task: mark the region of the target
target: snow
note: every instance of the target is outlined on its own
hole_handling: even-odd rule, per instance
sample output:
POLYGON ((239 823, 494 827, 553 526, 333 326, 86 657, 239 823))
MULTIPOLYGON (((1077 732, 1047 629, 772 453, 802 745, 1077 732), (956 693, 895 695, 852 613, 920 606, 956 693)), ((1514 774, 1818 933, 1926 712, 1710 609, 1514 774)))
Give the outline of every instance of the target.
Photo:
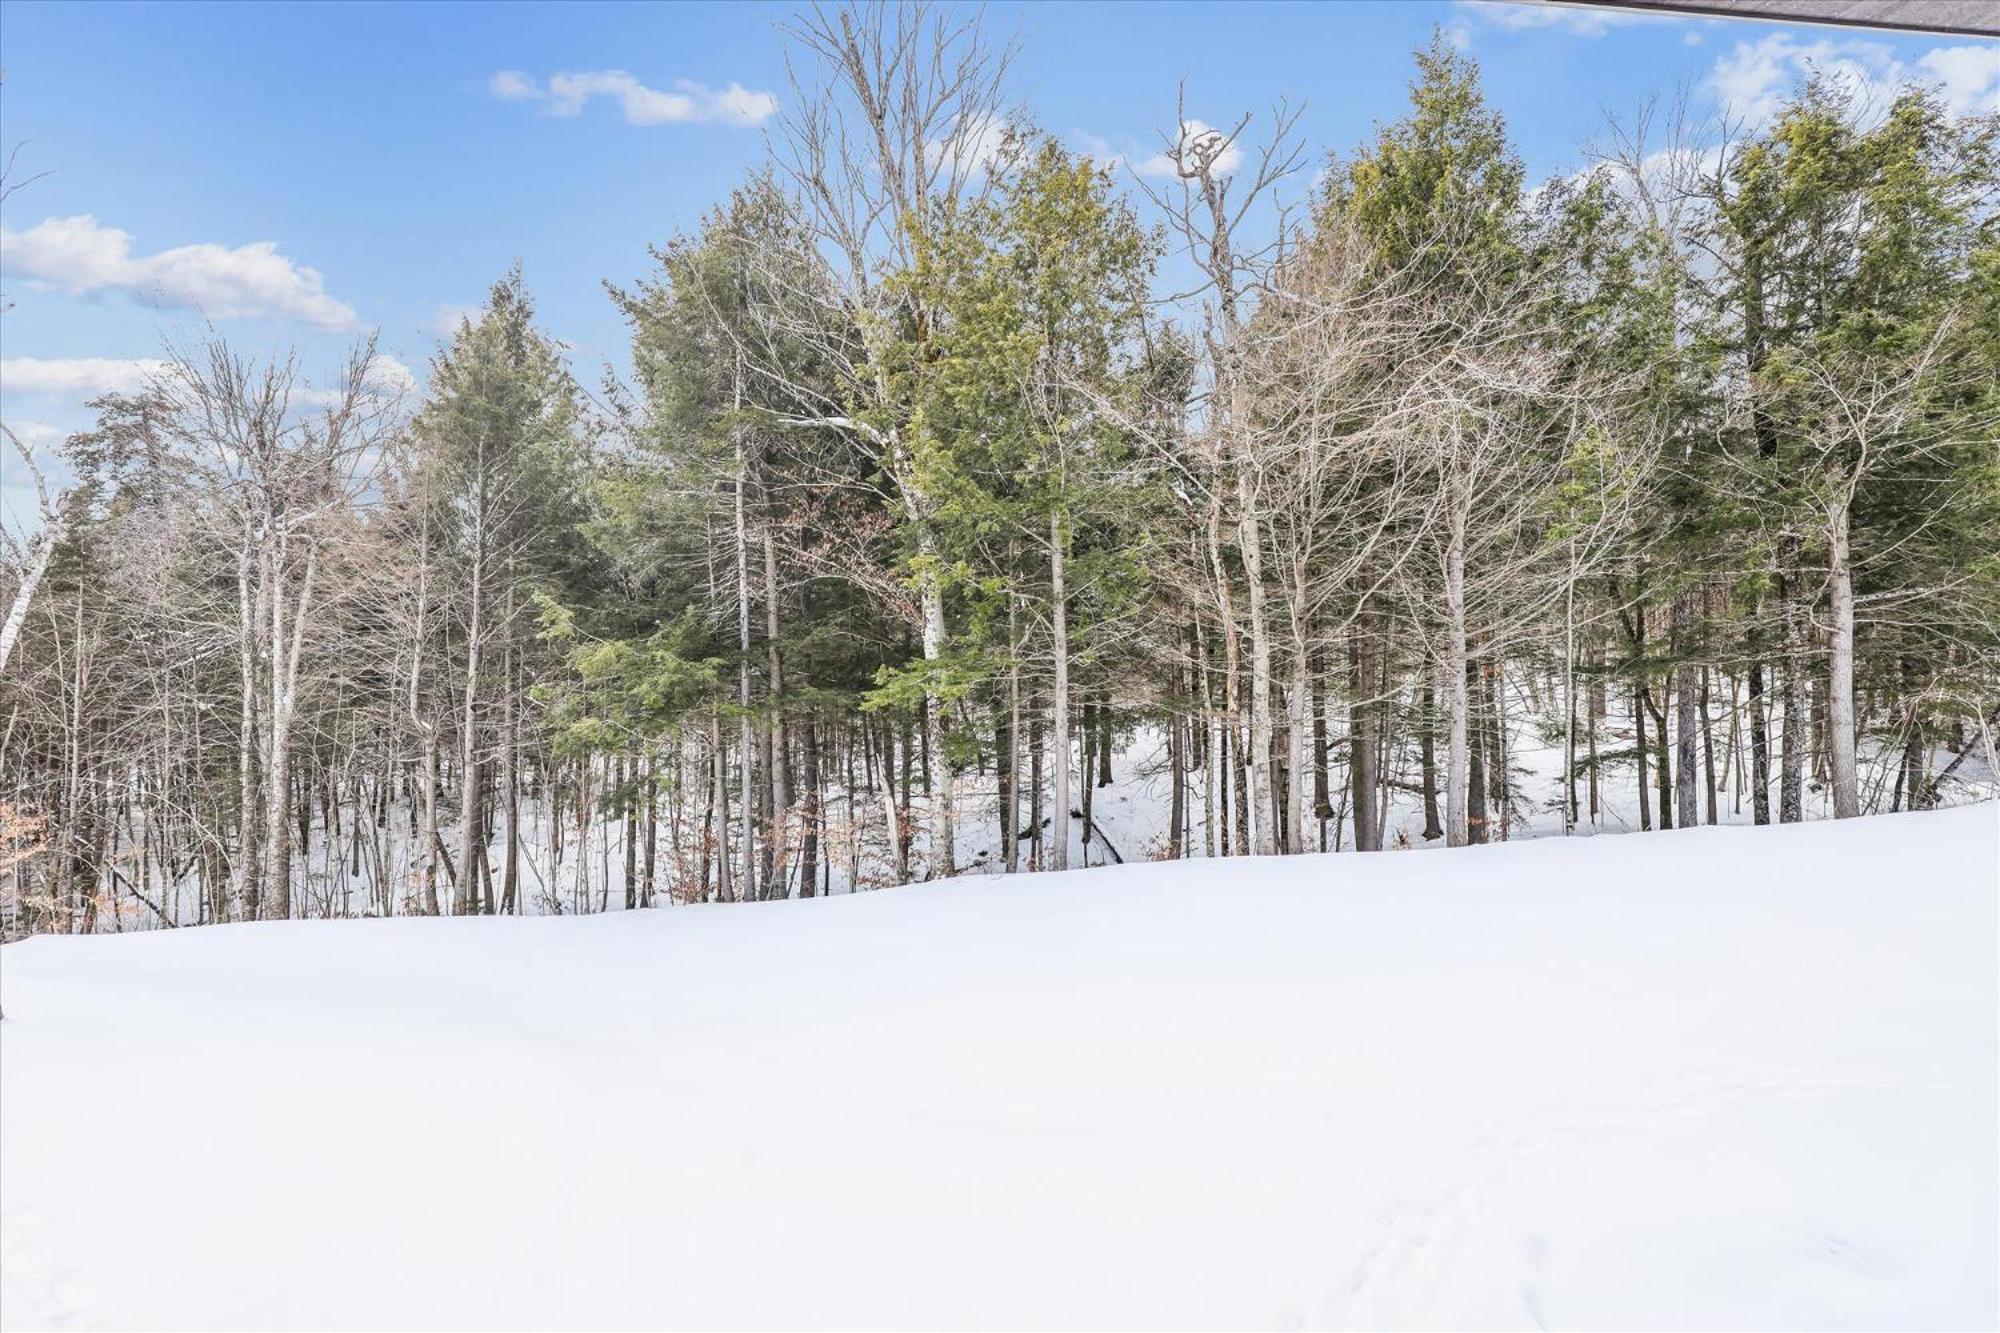
POLYGON ((0 1323, 7 1327, 1038 1326, 1189 1327, 1994 1327, 2000 1228, 1999 816, 1991 805, 1834 823, 1522 842, 1467 850, 1140 864, 1010 879, 985 877, 829 899, 549 918, 274 923, 29 941, 0 949, 0 1323))
MULTIPOLYGON (((317 821, 294 857, 294 889, 300 912, 311 917, 367 915, 379 911, 368 871, 356 868, 379 850, 398 913, 413 910, 419 867, 416 815, 398 800, 380 825, 342 806, 337 838, 317 821), (353 861, 357 832, 365 854, 353 861)), ((1171 782, 1165 733, 1150 723, 1123 732, 1112 756, 1112 783, 1092 789, 1094 835, 1084 848, 1080 769, 1073 767, 1072 817, 1068 829, 1071 866, 1159 859, 1169 845, 1171 782)), ((530 915, 622 909, 625 821, 596 811, 587 835, 558 837, 550 802, 530 796, 521 800, 522 902, 530 915)), ((1521 701, 1510 715, 1506 746, 1513 801, 1503 830, 1496 815, 1492 832, 1502 841, 1564 836, 1560 811, 1564 793, 1562 736, 1533 724, 1531 701, 1521 701)), ((877 788, 848 790, 830 773, 823 812, 822 862, 831 893, 840 894, 894 884, 897 879, 877 788)), ((958 774, 953 781, 958 869, 961 875, 996 874, 1003 869, 997 778, 990 768, 958 774)), ((139 881, 143 896, 117 894, 117 930, 147 930, 162 925, 155 903, 181 925, 197 924, 201 916, 199 861, 182 861, 173 879, 150 857, 114 882, 139 881)), ((1385 758, 1393 784, 1384 791, 1384 844, 1418 850, 1442 846, 1426 840, 1417 756, 1406 734, 1385 758)), ((1587 781, 1579 781, 1580 819, 1573 836, 1631 832, 1641 827, 1634 766, 1629 760, 1605 764, 1597 814, 1589 813, 1587 781)), ((1928 772, 1957 766, 1936 796, 1954 806, 2000 797, 2000 780, 1985 761, 1983 738, 1974 733, 1965 756, 1941 743, 1933 748, 1928 772)), ((1718 822, 1749 825, 1755 809, 1745 777, 1744 727, 1718 717, 1718 822)), ((1903 750, 1869 734, 1860 743, 1863 810, 1887 809, 1895 801, 1894 780, 1903 750)), ((694 845, 676 847, 669 814, 656 827, 656 868, 662 895, 700 897, 694 845)), ((1308 843, 1338 851, 1352 847, 1344 741, 1336 734, 1329 754, 1336 819, 1308 824, 1308 843)), ((1212 843, 1204 818, 1206 772, 1189 774, 1187 854, 1204 856, 1212 843)), ((929 800, 918 792, 911 807, 913 873, 922 878, 929 859, 929 800)), ((1605 752, 1629 751, 1635 738, 1623 701, 1614 698, 1600 736, 1605 752)), ((1830 816, 1830 790, 1810 776, 1801 789, 1806 819, 1830 816)), ((700 826, 707 793, 699 784, 678 793, 682 818, 700 826)), ((708 760, 697 740, 679 757, 689 773, 705 773, 708 760)), ((504 857, 504 835, 496 828, 487 855, 496 866, 504 857)), ((457 846, 456 822, 447 817, 440 832, 446 846, 457 846)), ((1026 829, 1032 808, 1024 794, 1017 826, 1026 829)), ((1780 720, 1773 719, 1773 753, 1783 735, 1780 720)), ((449 906, 452 885, 446 879, 439 894, 449 906)), ((1020 854, 1025 868, 1033 844, 1023 841, 1020 854)), ((730 840, 740 847, 740 822, 730 840)))

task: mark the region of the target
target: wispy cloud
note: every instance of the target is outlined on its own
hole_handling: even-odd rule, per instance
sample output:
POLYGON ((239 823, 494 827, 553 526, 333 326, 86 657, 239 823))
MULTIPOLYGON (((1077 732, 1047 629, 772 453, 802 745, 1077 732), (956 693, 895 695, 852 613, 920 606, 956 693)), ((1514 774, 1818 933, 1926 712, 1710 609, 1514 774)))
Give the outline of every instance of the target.
POLYGON ((1001 116, 989 115, 962 123, 955 123, 947 136, 928 145, 929 156, 935 161, 945 165, 955 174, 991 171, 1021 146, 1009 123, 1001 116))
POLYGON ((57 358, 14 357, 0 360, 0 393, 48 396, 82 402, 110 393, 133 393, 143 388, 150 379, 168 370, 168 363, 157 359, 57 358))
POLYGON ((2000 46, 1987 43, 1935 48, 1921 55, 1916 63, 1923 72, 1923 79, 1939 88, 1948 107, 1957 115, 1974 115, 2000 112, 2000 46))
MULTIPOLYGON (((1162 150, 1139 162, 1134 169, 1144 175, 1169 178, 1180 175, 1182 160, 1193 150, 1213 151, 1213 147, 1225 138, 1224 133, 1197 118, 1182 122, 1177 149, 1173 152, 1162 150)), ((1243 155, 1239 144, 1232 142, 1221 148, 1214 162, 1214 173, 1219 176, 1231 175, 1242 165, 1243 155)))
POLYGON ((1504 31, 1557 30, 1584 37, 1598 37, 1617 27, 1646 23, 1681 21, 1674 16, 1551 3, 1546 0, 1456 0, 1456 14, 1480 26, 1504 31))
POLYGON ((429 331, 443 337, 451 337, 457 333, 462 323, 479 321, 484 309, 477 305, 443 305, 434 310, 427 326, 429 331))
POLYGON ((1080 156, 1089 160, 1101 168, 1115 170, 1125 165, 1128 160, 1128 154, 1116 148, 1106 138, 1083 131, 1074 131, 1070 137, 1072 149, 1080 156))
POLYGON ((1840 81, 1861 97, 1884 107, 1902 86, 1915 83, 1936 88, 1950 112, 1960 115, 2000 111, 2000 60, 1991 46, 1970 45, 1934 48, 1906 64, 1884 43, 1854 38, 1825 38, 1803 41, 1788 32, 1776 32, 1754 41, 1739 41, 1731 51, 1719 58, 1704 84, 1727 113, 1754 126, 1771 120, 1796 82, 1815 71, 1840 81))
MULTIPOLYGON (((393 399, 411 392, 417 385, 416 376, 405 363, 385 353, 376 353, 363 372, 360 386, 363 396, 378 399, 393 399)), ((291 401, 295 407, 335 407, 343 400, 341 389, 304 386, 294 390, 291 401)))
POLYGON ((750 90, 734 82, 718 90, 690 80, 676 80, 670 90, 652 89, 624 70, 558 72, 544 85, 519 69, 495 72, 487 84, 492 95, 501 100, 538 103, 547 115, 577 117, 592 98, 604 97, 617 102, 627 123, 642 126, 689 123, 712 123, 743 127, 756 127, 777 111, 777 97, 769 92, 750 90))
MULTIPOLYGON (((167 360, 152 358, 54 358, 17 357, 0 360, 0 393, 9 397, 30 395, 82 403, 110 393, 132 394, 140 391, 155 379, 171 374, 173 367, 167 360)), ((362 391, 369 397, 385 399, 407 394, 417 386, 417 377, 405 363, 385 353, 377 353, 362 374, 362 391)), ((301 385, 292 392, 294 406, 313 407, 331 406, 340 400, 338 390, 301 385)), ((19 433, 24 423, 8 422, 19 433)))
POLYGON ((181 246, 146 255, 135 254, 132 236, 87 214, 49 219, 21 233, 0 227, 0 265, 28 279, 80 295, 116 290, 150 306, 196 310, 211 319, 260 316, 288 319, 332 331, 351 330, 359 321, 352 307, 326 294, 321 273, 280 254, 275 242, 261 241, 235 247, 206 243, 181 246))
POLYGON ((22 445, 32 453, 41 451, 64 438, 67 433, 60 428, 42 421, 23 419, 5 421, 6 427, 22 445))

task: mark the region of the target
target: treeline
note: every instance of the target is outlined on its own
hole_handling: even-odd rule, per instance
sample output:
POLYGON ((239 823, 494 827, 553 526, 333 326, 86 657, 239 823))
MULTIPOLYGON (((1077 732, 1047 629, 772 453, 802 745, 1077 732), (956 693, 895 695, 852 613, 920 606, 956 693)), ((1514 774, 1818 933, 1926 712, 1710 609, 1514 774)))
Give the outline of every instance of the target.
POLYGON ((1118 756, 1165 793, 1159 842, 1121 855, 1234 855, 1385 846, 1398 804, 1446 845, 1597 824, 1615 806, 1649 829, 1718 821, 1746 796, 1756 823, 1930 806, 1990 776, 2000 665, 2000 265, 1993 117, 1952 119, 1921 89, 1875 105, 1830 79, 1803 85, 1765 127, 1701 127, 1649 114, 1610 128, 1588 171, 1531 187, 1469 59, 1441 39, 1419 54, 1409 107, 1317 174, 1288 109, 1166 145, 1175 173, 1128 197, 1113 172, 1007 113, 1006 61, 968 12, 908 6, 804 14, 789 29, 801 75, 765 166, 637 280, 607 288, 632 329, 632 379, 586 392, 512 273, 437 355, 419 403, 390 392, 364 344, 331 391, 214 341, 180 351, 145 392, 100 400, 97 426, 62 446, 77 481, 12 562, 0 754, 7 934, 296 916, 545 911, 798 896, 982 870, 1048 869, 1115 852, 1091 809, 1118 756), (1537 795, 1522 750, 1560 755, 1553 791, 1537 795))

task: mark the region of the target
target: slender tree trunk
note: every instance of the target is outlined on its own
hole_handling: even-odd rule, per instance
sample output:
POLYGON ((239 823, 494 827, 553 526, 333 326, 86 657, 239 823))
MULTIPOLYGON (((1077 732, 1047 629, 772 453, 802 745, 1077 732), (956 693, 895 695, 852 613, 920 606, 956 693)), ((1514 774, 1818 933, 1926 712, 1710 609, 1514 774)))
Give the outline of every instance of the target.
POLYGON ((1186 776, 1185 713, 1182 705, 1180 664, 1176 663, 1172 670, 1169 688, 1169 710, 1166 720, 1167 759, 1170 773, 1170 802, 1167 853, 1168 859, 1181 859, 1185 850, 1186 776))
POLYGON ((296 705, 299 669, 303 651, 305 629, 310 616, 318 558, 317 547, 309 549, 296 604, 287 623, 284 581, 285 543, 282 539, 271 565, 273 584, 270 599, 272 619, 270 709, 267 731, 270 758, 267 773, 266 889, 273 915, 285 920, 292 915, 291 731, 296 705))
POLYGON ((1636 683, 1634 687, 1632 704, 1635 728, 1635 752, 1640 821, 1640 831, 1650 831, 1653 826, 1651 806, 1651 793, 1648 783, 1647 722, 1647 710, 1644 683, 1636 683))
POLYGON ((1308 681, 1308 660, 1302 640, 1298 638, 1294 645, 1292 676, 1287 695, 1285 848, 1290 854, 1301 854, 1307 850, 1305 838, 1306 808, 1306 736, 1308 725, 1307 709, 1310 692, 1308 681))
POLYGON ((1261 529, 1255 506, 1257 500, 1246 476, 1239 469, 1238 494, 1243 511, 1238 528, 1240 550, 1245 567, 1251 651, 1251 677, 1250 802, 1253 812, 1253 845, 1257 854, 1271 854, 1278 850, 1275 815, 1276 791, 1272 773, 1274 730, 1272 710, 1272 649, 1266 614, 1261 559, 1261 529))
POLYGON ((510 580, 507 617, 507 642, 502 675, 506 682, 503 704, 501 766, 502 798, 504 802, 504 841, 500 911, 508 913, 519 912, 520 809, 519 734, 517 699, 519 689, 518 670, 512 632, 514 595, 510 580))
POLYGON ((65 536, 60 518, 51 523, 45 515, 43 529, 30 541, 19 583, 4 623, 0 625, 0 674, 4 672, 25 621, 31 602, 48 568, 55 550, 65 536))
POLYGON ((1806 734, 1805 698, 1802 686, 1806 664, 1804 613, 1801 604, 1800 542, 1796 536, 1788 535, 1781 542, 1781 592, 1784 633, 1785 670, 1781 678, 1781 704, 1783 723, 1780 739, 1780 822, 1797 823, 1803 818, 1803 769, 1806 734))
POLYGON ((1710 669, 1705 664, 1701 669, 1699 709, 1700 726, 1703 746, 1705 790, 1705 822, 1711 826, 1718 822, 1717 798, 1718 790, 1716 757, 1710 705, 1710 669))
POLYGON ((1093 769, 1100 733, 1095 723, 1101 707, 1086 703, 1083 708, 1083 724, 1080 731, 1080 744, 1081 752, 1078 769, 1081 824, 1081 865, 1087 868, 1090 863, 1089 850, 1093 831, 1094 797, 1093 769))
POLYGON ((1334 815, 1331 799, 1330 770, 1330 741, 1327 719, 1330 702, 1326 688, 1327 674, 1324 652, 1315 655, 1312 673, 1312 693, 1309 703, 1312 719, 1313 811, 1317 825, 1317 845, 1319 850, 1325 851, 1325 825, 1334 815))
MULTIPOLYGON (((935 755, 939 770, 930 806, 931 842, 930 875, 956 875, 954 836, 954 794, 950 766, 946 759, 943 702, 927 690, 923 707, 926 750, 935 755)), ((920 580, 924 659, 933 664, 942 658, 947 643, 942 590, 935 573, 936 543, 927 525, 919 525, 919 549, 927 558, 920 580)))
POLYGON ((1017 595, 1010 587, 1007 595, 1009 657, 1006 709, 999 740, 1000 822, 1005 872, 1013 875, 1019 868, 1019 783, 1018 778, 1021 717, 1020 652, 1017 595))
POLYGON ((1045 806, 1044 731, 1038 723, 1028 730, 1030 770, 1029 803, 1030 807, 1030 860, 1032 869, 1047 869, 1043 828, 1045 806))
POLYGON ((1434 841, 1443 836, 1444 831, 1440 816, 1437 792, 1438 788, 1435 758, 1435 721, 1436 711, 1435 688, 1427 681, 1422 688, 1421 705, 1420 762, 1425 825, 1422 837, 1427 841, 1434 841))
POLYGON ((1830 772, 1835 819, 1855 818, 1860 814, 1856 736, 1855 681, 1855 613, 1849 547, 1849 511, 1846 502, 1838 502, 1830 515, 1828 567, 1832 625, 1827 716, 1830 772))
POLYGON ((718 901, 728 902, 737 900, 732 881, 728 794, 728 761, 722 738, 719 709, 711 708, 709 718, 709 737, 713 771, 711 784, 712 818, 715 832, 716 894, 718 901))
POLYGON ((741 871, 741 898, 747 902, 758 898, 759 831, 757 827, 756 744, 751 712, 751 611, 745 502, 747 467, 745 447, 739 430, 737 441, 737 474, 734 490, 734 528, 739 646, 738 695, 739 716, 740 806, 744 825, 743 857, 741 871))
POLYGON ((636 762, 620 755, 618 781, 621 790, 619 804, 623 826, 622 870, 625 910, 636 910, 639 904, 638 885, 638 821, 634 798, 638 787, 636 762))
POLYGON ((1051 629, 1054 678, 1051 713, 1051 746, 1054 768, 1051 775, 1053 822, 1049 869, 1068 869, 1070 805, 1069 740, 1069 674, 1065 568, 1066 539, 1059 512, 1050 518, 1051 629))
POLYGON ((786 692, 786 680, 780 649, 780 604, 777 562, 772 529, 774 524, 768 511, 762 537, 766 610, 767 698, 770 702, 768 784, 772 799, 772 819, 776 845, 768 852, 777 882, 778 896, 785 896, 790 818, 794 798, 787 730, 783 711, 786 692))
POLYGON ((1693 827, 1699 822, 1697 752, 1700 728, 1696 668, 1692 662, 1694 596, 1692 589, 1684 589, 1675 598, 1672 606, 1673 680, 1675 695, 1676 751, 1676 824, 1680 827, 1693 827))
POLYGON ((239 843, 233 896, 243 919, 256 920, 260 913, 259 892, 260 871, 257 736, 258 697, 256 663, 261 621, 252 606, 250 536, 247 530, 238 552, 240 711, 237 765, 239 812, 239 843))
POLYGON ((1447 482, 1452 495, 1447 517, 1448 528, 1444 578, 1447 614, 1444 658, 1440 665, 1447 709, 1446 826, 1447 846, 1466 846, 1471 840, 1469 801, 1471 762, 1469 739, 1468 649, 1465 592, 1465 563, 1467 482, 1454 471, 1447 482))
POLYGON ((484 611, 488 531, 487 483, 483 465, 478 482, 475 514, 461 735, 461 797, 457 863, 459 868, 454 914, 465 914, 478 910, 474 866, 479 828, 478 809, 483 797, 477 729, 479 688, 485 637, 484 611))
POLYGON ((1674 797, 1671 752, 1665 706, 1655 706, 1650 685, 1641 697, 1651 715, 1657 740, 1656 765, 1659 827, 1664 830, 1674 828, 1674 797))
POLYGON ((1371 624, 1365 612, 1358 616, 1350 639, 1349 772, 1355 850, 1363 852, 1379 851, 1377 796, 1380 789, 1380 777, 1376 767, 1377 745, 1376 713, 1373 696, 1378 673, 1375 660, 1376 646, 1371 624))
POLYGON ((1509 762, 1508 712, 1505 695, 1505 663, 1497 660, 1484 668, 1483 674, 1491 687, 1487 710, 1487 775, 1489 786, 1489 841, 1496 825, 1499 840, 1504 841, 1511 836, 1511 778, 1509 762))
POLYGON ((1218 804, 1218 788, 1224 774, 1222 718, 1214 705, 1206 640, 1198 624, 1195 629, 1196 663, 1207 737, 1203 755, 1204 854, 1210 858, 1227 851, 1226 834, 1218 843, 1218 812, 1226 813, 1226 802, 1218 804))
POLYGON ((1573 832, 1578 820, 1576 769, 1577 748, 1576 744, 1577 708, 1576 694, 1575 573, 1575 541, 1572 537, 1570 572, 1565 584, 1564 641, 1564 760, 1563 831, 1566 836, 1573 832))
POLYGON ((1748 667, 1747 706, 1751 753, 1751 770, 1753 821, 1759 825, 1769 824, 1771 815, 1769 792, 1770 772, 1764 668, 1761 660, 1753 659, 1748 667))
POLYGON ((802 799, 803 825, 801 844, 801 897, 813 896, 817 883, 821 845, 822 799, 820 745, 817 725, 810 715, 802 722, 802 759, 804 790, 802 799))
POLYGON ((1468 662, 1468 678, 1465 683, 1469 701, 1468 732, 1468 769, 1467 790, 1469 843, 1484 844, 1490 840, 1488 801, 1489 786, 1488 763, 1490 752, 1490 734, 1487 716, 1489 702, 1478 662, 1468 662))

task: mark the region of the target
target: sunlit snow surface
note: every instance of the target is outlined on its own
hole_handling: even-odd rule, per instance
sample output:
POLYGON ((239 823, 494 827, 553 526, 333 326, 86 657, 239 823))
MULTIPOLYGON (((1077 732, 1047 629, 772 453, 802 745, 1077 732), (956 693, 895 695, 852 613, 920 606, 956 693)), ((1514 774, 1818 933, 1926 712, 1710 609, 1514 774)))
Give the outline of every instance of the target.
POLYGON ((989 877, 826 900, 563 918, 270 924, 29 942, 0 950, 0 1321, 10 1328, 479 1326, 1990 1327, 1996 1323, 2000 821, 1988 806, 1849 822, 1516 844, 1463 851, 1134 865, 1009 880, 989 877))

